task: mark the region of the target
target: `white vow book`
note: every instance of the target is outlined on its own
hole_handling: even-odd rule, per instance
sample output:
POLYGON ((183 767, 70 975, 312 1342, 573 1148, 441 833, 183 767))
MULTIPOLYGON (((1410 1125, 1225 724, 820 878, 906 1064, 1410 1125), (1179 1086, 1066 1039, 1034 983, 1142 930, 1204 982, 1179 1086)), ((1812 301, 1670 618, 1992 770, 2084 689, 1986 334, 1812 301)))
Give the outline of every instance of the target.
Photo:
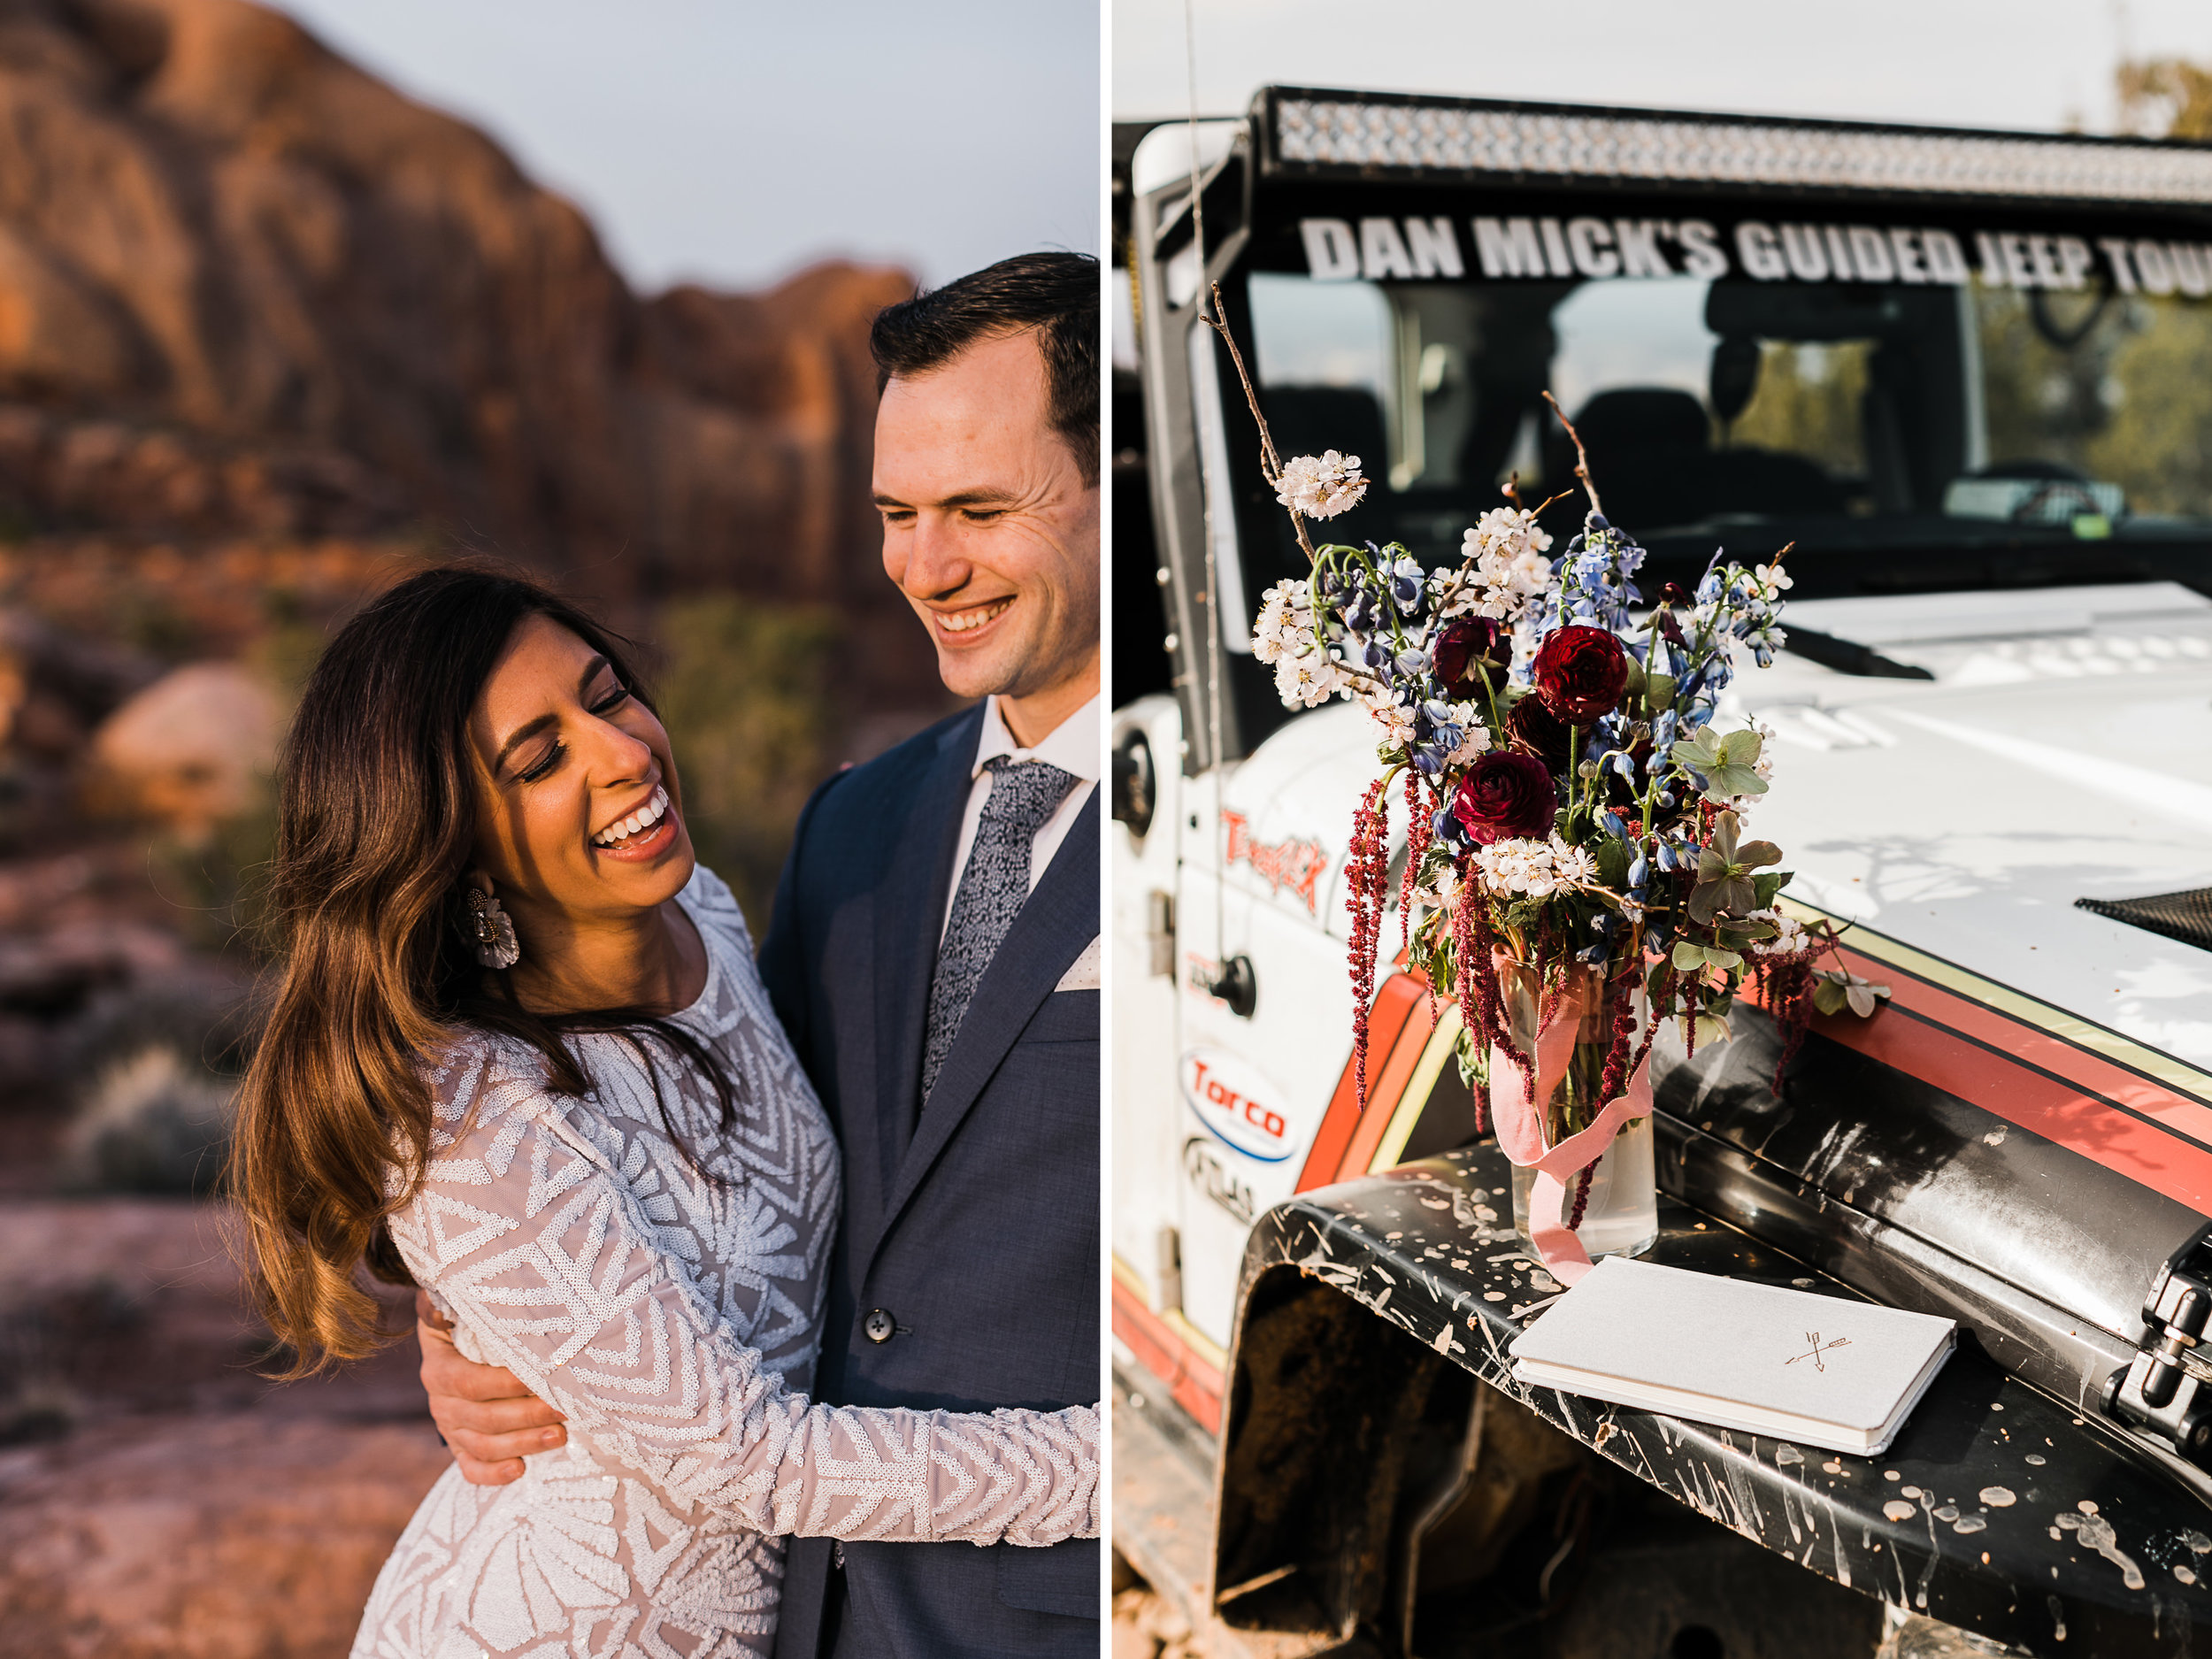
POLYGON ((1957 1326, 1949 1318, 1615 1257, 1602 1260, 1511 1344, 1517 1379, 1595 1398, 1832 1450, 1873 1455, 1886 1449, 1952 1350, 1957 1326))

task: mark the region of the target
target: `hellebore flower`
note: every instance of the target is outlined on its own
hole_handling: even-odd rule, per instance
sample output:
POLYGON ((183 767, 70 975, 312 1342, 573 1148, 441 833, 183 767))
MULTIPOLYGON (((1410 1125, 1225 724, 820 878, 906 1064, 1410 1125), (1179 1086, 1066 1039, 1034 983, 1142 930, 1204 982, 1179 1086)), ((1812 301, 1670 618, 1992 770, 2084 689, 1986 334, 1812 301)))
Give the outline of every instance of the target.
POLYGON ((1738 844, 1739 820, 1733 812, 1724 810, 1717 816, 1712 841, 1699 851, 1696 880, 1686 906, 1690 918, 1700 926, 1711 926, 1717 914, 1724 911, 1740 916, 1749 913, 1758 903, 1751 872, 1757 868, 1780 862, 1781 849, 1763 840, 1738 844))
POLYGON ((1537 694, 1557 718, 1575 726, 1587 726, 1618 706, 1627 687, 1629 662, 1618 639, 1607 629, 1571 625, 1558 630, 1544 641, 1534 660, 1533 677, 1537 694))
POLYGON ((1708 726, 1671 746, 1669 756, 1675 763, 1702 779, 1705 798, 1717 803, 1748 795, 1764 794, 1770 787, 1756 769, 1764 742, 1761 732, 1753 728, 1717 736, 1708 726))
POLYGON ((1509 751, 1494 751, 1477 757, 1463 776, 1453 809, 1468 838, 1480 846, 1516 838, 1541 838, 1549 833, 1558 807, 1553 775, 1543 762, 1531 756, 1509 751))
POLYGON ((1872 1017, 1878 1002, 1893 995, 1890 986, 1877 985, 1846 972, 1832 971, 1817 974, 1813 995, 1816 1008, 1824 1014, 1834 1015, 1847 1007, 1862 1019, 1872 1017))

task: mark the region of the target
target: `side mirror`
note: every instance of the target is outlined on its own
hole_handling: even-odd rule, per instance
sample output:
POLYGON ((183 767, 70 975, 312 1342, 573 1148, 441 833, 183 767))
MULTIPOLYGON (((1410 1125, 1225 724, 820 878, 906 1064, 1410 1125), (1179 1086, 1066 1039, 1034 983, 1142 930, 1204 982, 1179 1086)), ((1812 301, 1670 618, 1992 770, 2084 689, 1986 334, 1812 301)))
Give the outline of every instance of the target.
POLYGON ((1147 834, 1154 816, 1156 799, 1156 775, 1148 740, 1141 730, 1130 730, 1118 740, 1113 749, 1110 776, 1112 818, 1125 825, 1133 835, 1141 840, 1147 834))

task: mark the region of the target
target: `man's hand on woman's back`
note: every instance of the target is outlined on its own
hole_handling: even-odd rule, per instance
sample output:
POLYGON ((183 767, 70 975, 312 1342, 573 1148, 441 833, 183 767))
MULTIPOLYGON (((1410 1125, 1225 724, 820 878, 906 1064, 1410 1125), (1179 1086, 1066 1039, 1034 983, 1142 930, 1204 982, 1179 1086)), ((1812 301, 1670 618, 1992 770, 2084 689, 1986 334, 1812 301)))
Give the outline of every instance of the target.
POLYGON ((422 1356, 419 1375, 438 1430, 453 1453, 465 1479, 479 1486, 505 1485, 525 1473, 524 1456, 557 1448, 566 1442, 564 1415, 528 1393, 510 1370, 473 1363, 459 1354, 450 1336, 451 1324, 438 1312, 425 1292, 417 1291, 418 1339, 422 1356))

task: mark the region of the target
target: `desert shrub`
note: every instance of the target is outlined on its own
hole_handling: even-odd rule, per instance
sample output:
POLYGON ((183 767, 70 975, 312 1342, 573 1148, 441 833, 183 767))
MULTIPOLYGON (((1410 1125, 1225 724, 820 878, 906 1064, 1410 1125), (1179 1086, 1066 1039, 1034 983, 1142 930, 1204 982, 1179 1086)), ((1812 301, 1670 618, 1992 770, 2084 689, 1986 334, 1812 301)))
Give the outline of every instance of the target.
POLYGON ((730 884, 757 936, 764 931, 776 879, 799 812, 810 791, 830 770, 843 722, 834 669, 844 632, 833 614, 825 610, 772 605, 726 593, 670 601, 660 611, 655 630, 659 664, 655 687, 682 781, 686 820, 700 858, 730 884))
POLYGON ((146 1307, 110 1277, 103 1275, 87 1281, 58 1286, 0 1303, 0 1448, 65 1438, 83 1413, 83 1382, 127 1361, 147 1323, 146 1307))
POLYGON ((246 810, 214 824, 205 833, 189 838, 165 830, 153 831, 148 842, 148 868, 158 893, 169 903, 182 935, 196 948, 219 956, 235 956, 245 961, 261 961, 273 942, 265 899, 267 868, 275 850, 276 806, 273 781, 257 776, 246 810))
POLYGON ((108 993, 88 1008, 70 1034, 71 1075, 79 1078, 71 1119, 62 1139, 58 1177, 65 1190, 188 1194, 211 1193, 218 1185, 233 1118, 233 1100, 251 1041, 252 1010, 246 996, 233 981, 211 977, 144 982, 108 993))

